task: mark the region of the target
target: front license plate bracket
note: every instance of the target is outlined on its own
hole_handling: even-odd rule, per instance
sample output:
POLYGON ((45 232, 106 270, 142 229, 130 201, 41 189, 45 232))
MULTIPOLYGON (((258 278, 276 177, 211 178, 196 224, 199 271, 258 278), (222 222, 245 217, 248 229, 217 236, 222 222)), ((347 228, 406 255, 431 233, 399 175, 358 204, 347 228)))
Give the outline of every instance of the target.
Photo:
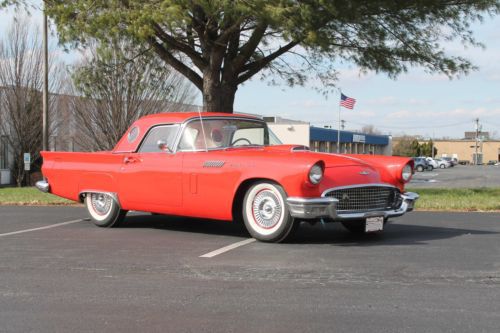
POLYGON ((381 231, 383 230, 384 222, 384 217, 382 216, 373 216, 375 217, 370 217, 366 218, 365 225, 365 232, 367 233, 381 231))

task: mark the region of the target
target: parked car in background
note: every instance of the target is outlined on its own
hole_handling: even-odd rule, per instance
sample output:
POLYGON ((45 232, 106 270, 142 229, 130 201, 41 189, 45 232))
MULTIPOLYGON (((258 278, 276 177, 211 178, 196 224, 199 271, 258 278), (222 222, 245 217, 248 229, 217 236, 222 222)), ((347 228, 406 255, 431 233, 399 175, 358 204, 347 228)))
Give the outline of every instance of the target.
POLYGON ((310 152, 307 147, 298 145, 283 145, 273 134, 262 119, 247 115, 216 113, 176 113, 172 112, 147 116, 137 120, 123 136, 113 151, 87 153, 42 151, 44 180, 37 183, 39 189, 68 199, 85 203, 90 218, 98 227, 115 227, 124 219, 128 210, 143 211, 159 214, 194 217, 228 221, 242 221, 251 235, 260 241, 280 242, 290 235, 300 222, 339 222, 348 230, 355 233, 382 231, 388 219, 402 215, 412 210, 418 194, 404 191, 412 176, 414 163, 410 158, 372 155, 339 155, 310 152))
POLYGON ((494 160, 489 160, 487 164, 488 165, 497 165, 498 163, 498 161, 494 160))
POLYGON ((442 157, 442 159, 447 161, 450 162, 450 167, 453 167, 458 164, 458 160, 456 158, 448 157, 442 157))
POLYGON ((433 170, 433 168, 431 164, 430 166, 425 157, 415 157, 411 158, 413 159, 415 164, 414 169, 417 171, 422 172, 425 170, 433 170))
POLYGON ((428 163, 429 166, 432 166, 433 169, 440 167, 439 166, 436 160, 430 157, 424 157, 428 163))
POLYGON ((437 167, 442 169, 447 168, 451 166, 451 163, 448 161, 441 159, 435 159, 436 162, 438 166, 437 167))

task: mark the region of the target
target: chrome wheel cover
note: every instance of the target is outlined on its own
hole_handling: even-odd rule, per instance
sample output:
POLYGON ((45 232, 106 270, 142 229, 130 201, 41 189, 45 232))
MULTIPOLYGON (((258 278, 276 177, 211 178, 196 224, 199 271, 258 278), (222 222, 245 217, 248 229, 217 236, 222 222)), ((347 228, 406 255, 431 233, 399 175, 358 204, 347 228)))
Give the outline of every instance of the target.
POLYGON ((268 189, 264 189, 257 193, 253 199, 252 206, 252 215, 255 221, 259 227, 266 229, 270 229, 276 226, 280 221, 283 213, 283 209, 277 196, 272 190, 268 189))
POLYGON ((94 193, 90 194, 91 198, 90 197, 92 207, 96 214, 100 215, 104 215, 108 214, 112 206, 113 200, 110 196, 102 193, 94 193))

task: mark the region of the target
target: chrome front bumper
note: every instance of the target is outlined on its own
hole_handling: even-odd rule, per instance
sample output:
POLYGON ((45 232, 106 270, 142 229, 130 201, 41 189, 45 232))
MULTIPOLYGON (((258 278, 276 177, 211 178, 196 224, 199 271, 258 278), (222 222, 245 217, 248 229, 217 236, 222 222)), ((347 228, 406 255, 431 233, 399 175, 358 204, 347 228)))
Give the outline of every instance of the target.
POLYGON ((337 211, 336 206, 339 201, 335 198, 330 197, 312 198, 307 198, 291 197, 287 199, 287 202, 291 215, 296 218, 308 219, 327 218, 337 220, 362 219, 373 216, 382 216, 385 218, 401 216, 408 212, 412 211, 415 203, 419 196, 417 193, 407 192, 401 195, 402 203, 398 209, 379 211, 353 212, 347 212, 337 211))
POLYGON ((36 182, 35 186, 41 191, 45 193, 48 193, 50 191, 50 187, 49 183, 45 180, 41 180, 41 181, 36 182))

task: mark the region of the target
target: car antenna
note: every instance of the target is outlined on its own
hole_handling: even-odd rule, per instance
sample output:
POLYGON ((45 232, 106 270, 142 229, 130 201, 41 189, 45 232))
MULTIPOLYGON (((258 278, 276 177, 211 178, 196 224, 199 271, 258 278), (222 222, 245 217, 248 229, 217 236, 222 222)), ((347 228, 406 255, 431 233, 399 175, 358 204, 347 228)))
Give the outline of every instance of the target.
POLYGON ((198 112, 200 120, 201 125, 202 133, 203 138, 205 147, 205 151, 208 152, 208 148, 206 139, 205 132, 204 128, 203 121, 200 108, 198 108, 198 112))

